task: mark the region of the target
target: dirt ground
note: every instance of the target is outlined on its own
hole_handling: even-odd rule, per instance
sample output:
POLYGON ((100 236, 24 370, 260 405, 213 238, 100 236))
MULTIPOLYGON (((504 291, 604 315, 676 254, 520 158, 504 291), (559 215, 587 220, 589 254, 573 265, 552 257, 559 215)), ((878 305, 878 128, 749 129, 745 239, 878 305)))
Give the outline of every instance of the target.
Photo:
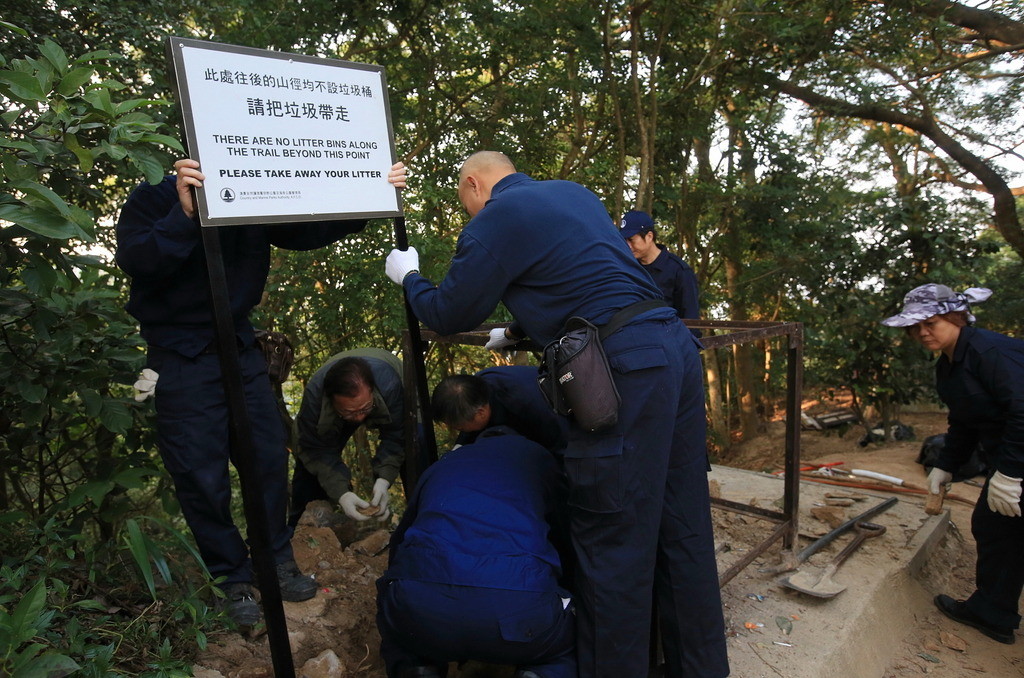
MULTIPOLYGON (((376 524, 358 529, 324 503, 318 503, 304 516, 293 541, 297 562, 304 571, 315 573, 322 589, 312 601, 284 604, 297 675, 309 678, 386 678, 378 653, 379 638, 375 625, 375 582, 386 566, 388 533, 376 524)), ((1024 675, 1024 641, 1010 647, 991 640, 974 630, 947 619, 935 610, 930 598, 940 592, 963 598, 973 590, 974 544, 970 534, 970 505, 947 500, 953 528, 922 573, 920 588, 912 597, 916 625, 906 629, 903 641, 881 678, 902 678, 924 674, 942 678, 957 678, 985 673, 1006 678, 1024 675)), ((865 431, 857 427, 802 433, 802 462, 843 462, 843 469, 864 469, 896 476, 924 488, 925 472, 915 461, 923 438, 945 430, 945 415, 931 408, 905 412, 899 420, 914 428, 914 440, 862 447, 858 443, 865 431)), ((273 676, 265 634, 259 629, 245 634, 227 633, 212 640, 208 650, 199 657, 194 672, 201 678, 240 678, 273 676)), ((721 465, 764 472, 778 471, 783 448, 784 424, 775 421, 763 435, 734 447, 721 465)), ((760 536, 764 524, 727 511, 714 510, 717 543, 738 543, 760 536)), ((512 669, 471 664, 461 667, 452 666, 449 675, 455 678, 510 678, 512 669)), ((743 634, 742 620, 730 618, 728 586, 724 596, 730 634, 743 634)), ((953 491, 971 502, 977 498, 979 489, 958 482, 953 491)), ((755 643, 730 643, 730 652, 759 652, 755 643)), ((804 648, 808 668, 814 665, 813 648, 804 648)), ((901 500, 922 502, 923 498, 900 495, 901 500)), ((788 673, 788 678, 800 678, 800 674, 788 673)))
MULTIPOLYGON (((958 678, 985 673, 1003 678, 1024 677, 1024 639, 1019 631, 1016 645, 1010 646, 993 641, 977 631, 948 619, 936 610, 932 602, 934 595, 944 593, 960 599, 967 597, 974 589, 975 544, 970 532, 970 515, 981 488, 956 482, 950 492, 964 498, 965 502, 947 500, 943 506, 950 511, 951 529, 918 578, 920 586, 910 593, 916 626, 906 629, 899 651, 892 658, 881 678, 902 678, 924 674, 941 678, 958 678)), ((947 415, 936 408, 922 407, 902 412, 899 421, 913 428, 914 439, 862 446, 858 443, 866 432, 858 426, 820 431, 804 430, 801 437, 801 459, 803 463, 825 464, 843 461, 841 468, 870 470, 904 479, 908 484, 923 488, 927 486, 925 471, 916 461, 923 440, 928 436, 945 432, 947 415)), ((765 435, 734 447, 722 463, 727 466, 767 472, 778 471, 784 434, 783 423, 771 423, 765 435)), ((924 497, 893 493, 903 501, 924 503, 924 497)), ((812 408, 807 411, 820 413, 829 407, 812 408)), ((838 487, 838 491, 857 492, 853 489, 838 487)), ((808 652, 808 662, 814 662, 813 652, 808 652)), ((844 567, 856 566, 852 558, 844 567)), ((973 480, 979 484, 984 479, 980 477, 973 480)))

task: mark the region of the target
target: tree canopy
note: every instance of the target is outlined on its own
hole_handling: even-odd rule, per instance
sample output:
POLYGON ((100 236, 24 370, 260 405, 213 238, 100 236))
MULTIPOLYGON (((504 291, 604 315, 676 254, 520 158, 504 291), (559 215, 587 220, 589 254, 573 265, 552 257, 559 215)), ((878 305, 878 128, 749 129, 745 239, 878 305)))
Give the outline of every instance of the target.
MULTIPOLYGON (((459 163, 475 149, 502 150, 533 177, 573 179, 597 193, 614 219, 634 207, 654 215, 660 239, 696 269, 706 318, 805 323, 807 388, 850 395, 883 418, 897 417, 899 406, 932 396, 927 354, 877 321, 896 310, 905 291, 926 281, 992 287, 996 294, 977 314, 985 327, 1020 335, 1023 232, 1020 218, 1024 12, 1017 0, 664 0, 534 3, 424 0, 185 3, 177 0, 128 3, 10 0, 0 21, 0 522, 0 646, 0 672, 17 672, 42 659, 59 676, 88 661, 103 671, 158 674, 203 643, 210 616, 196 560, 168 558, 189 544, 154 447, 150 405, 133 400, 131 386, 145 358, 134 321, 124 312, 128 280, 113 264, 113 224, 129 190, 142 180, 157 181, 184 151, 162 39, 174 35, 384 65, 399 157, 413 168, 405 203, 410 235, 427 276, 442 278, 465 220, 455 192, 459 163), (125 581, 140 581, 144 598, 171 580, 188 582, 163 626, 127 624, 140 596, 125 581), (119 613, 91 604, 97 585, 125 604, 119 613), (131 626, 134 650, 108 644, 106 631, 131 626), (73 608, 90 614, 73 626, 73 608)), ((383 276, 383 257, 393 245, 392 224, 380 220, 358 235, 313 253, 278 252, 256 322, 291 335, 299 356, 286 395, 294 413, 303 382, 329 355, 358 345, 398 349, 404 317, 400 290, 383 276)), ((713 453, 726 457, 733 430, 755 436, 783 388, 777 346, 761 344, 705 354, 713 453)), ((437 346, 428 355, 430 378, 480 368, 491 358, 478 349, 437 346)))

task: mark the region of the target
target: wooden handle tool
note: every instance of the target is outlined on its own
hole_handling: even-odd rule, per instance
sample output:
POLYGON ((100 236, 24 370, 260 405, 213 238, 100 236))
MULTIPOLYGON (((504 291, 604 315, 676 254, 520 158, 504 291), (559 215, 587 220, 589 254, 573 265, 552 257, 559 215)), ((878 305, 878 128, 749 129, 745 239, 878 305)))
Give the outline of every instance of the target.
POLYGON ((929 515, 937 515, 941 513, 943 504, 947 490, 947 484, 941 485, 939 494, 929 494, 925 506, 925 512, 929 515))

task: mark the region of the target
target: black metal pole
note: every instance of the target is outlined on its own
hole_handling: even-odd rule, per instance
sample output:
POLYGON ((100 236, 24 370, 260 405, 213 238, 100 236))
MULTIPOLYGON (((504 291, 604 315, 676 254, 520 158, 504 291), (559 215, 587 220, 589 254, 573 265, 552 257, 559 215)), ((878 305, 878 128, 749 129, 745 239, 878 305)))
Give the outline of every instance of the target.
POLYGON ((800 448, 803 376, 803 324, 793 322, 790 334, 785 335, 787 342, 787 375, 785 457, 785 487, 783 511, 785 518, 789 521, 790 529, 784 537, 784 548, 795 549, 798 543, 799 528, 800 458, 800 448))
MULTIPOLYGON (((416 380, 417 405, 419 412, 419 421, 422 422, 423 442, 429 464, 437 460, 437 446, 429 404, 429 392, 425 364, 425 345, 421 336, 419 323, 406 295, 405 306, 411 351, 404 358, 412 361, 416 380)), ((407 250, 409 246, 404 215, 394 219, 396 247, 401 250, 407 250)), ((405 487, 406 496, 410 496, 414 487, 405 487)), ((425 470, 421 468, 414 474, 416 478, 425 470)))
MULTIPOLYGON (((239 474, 243 504, 247 521, 247 534, 252 562, 259 587, 274 671, 276 678, 294 678, 295 674, 280 590, 270 545, 268 518, 264 498, 264 491, 254 457, 250 420, 245 401, 244 383, 231 311, 218 227, 202 227, 202 233, 208 270, 216 340, 229 414, 229 441, 232 460, 239 474)), ((285 521, 285 516, 276 516, 275 520, 285 521)))

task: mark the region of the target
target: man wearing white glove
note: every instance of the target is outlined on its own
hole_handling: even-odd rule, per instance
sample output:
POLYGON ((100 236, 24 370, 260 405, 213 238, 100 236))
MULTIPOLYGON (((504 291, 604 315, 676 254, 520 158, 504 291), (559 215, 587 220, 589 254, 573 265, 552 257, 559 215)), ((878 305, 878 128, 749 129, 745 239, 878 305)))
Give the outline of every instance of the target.
POLYGON ((509 329, 508 326, 490 329, 488 342, 485 345, 485 349, 493 351, 501 351, 516 344, 521 339, 517 338, 511 338, 508 333, 509 329))
POLYGON ((298 438, 289 523, 296 525, 309 501, 325 499, 337 504, 349 518, 361 522, 374 518, 382 522, 390 516, 388 490, 399 474, 404 458, 404 397, 401 361, 390 352, 373 348, 362 348, 343 352, 332 357, 312 376, 306 386, 296 423, 298 438), (342 455, 348 441, 361 425, 377 431, 380 440, 370 463, 374 479, 369 502, 355 491, 351 472, 342 455))
POLYGON ((470 219, 461 232, 447 273, 438 284, 414 271, 419 264, 407 255, 391 254, 386 270, 391 281, 400 282, 416 318, 440 336, 477 329, 502 304, 515 320, 508 329, 490 334, 488 348, 499 350, 521 336, 543 346, 560 338, 568 320, 579 316, 599 326, 617 325, 602 342, 621 401, 617 424, 599 433, 588 431, 571 417, 565 422, 570 432, 564 458, 570 496, 571 537, 578 552, 587 554, 576 571, 579 600, 576 617, 581 677, 606 678, 645 676, 649 671, 649 641, 653 599, 658 598, 662 651, 667 664, 707 678, 723 678, 729 671, 708 498, 703 380, 699 346, 617 232, 604 204, 593 192, 571 181, 537 180, 519 171, 508 157, 497 151, 480 151, 466 159, 459 171, 458 196, 470 219))
POLYGON ((342 495, 338 502, 344 513, 351 518, 358 521, 364 521, 376 516, 379 520, 384 520, 391 514, 388 508, 389 498, 388 490, 390 483, 382 478, 378 478, 374 484, 372 500, 368 503, 353 492, 349 491, 342 495))
POLYGON ((889 326, 905 328, 909 336, 928 350, 936 353, 936 386, 940 397, 949 409, 949 427, 929 477, 929 489, 934 494, 960 470, 977 450, 991 473, 972 515, 971 528, 977 546, 976 589, 965 601, 944 594, 933 599, 940 612, 953 620, 972 627, 1000 643, 1013 644, 1021 619, 1017 605, 1024 587, 1024 521, 1021 517, 1021 479, 1024 475, 1024 341, 972 326, 975 319, 970 306, 988 300, 991 290, 973 287, 959 293, 944 285, 930 283, 916 287, 905 295, 902 311, 882 321, 889 326))
POLYGON ((988 494, 988 505, 991 510, 1004 516, 1020 518, 1021 514, 1022 478, 1013 478, 996 471, 989 481, 988 494))
MULTIPOLYGON (((147 367, 155 377, 138 380, 140 395, 152 390, 156 403, 157 445, 166 469, 173 480, 177 499, 207 569, 223 591, 222 608, 240 627, 257 623, 261 614, 255 596, 249 546, 233 520, 230 466, 233 462, 222 369, 214 339, 214 320, 206 256, 192 190, 202 188, 205 178, 198 161, 184 158, 174 163, 174 173, 155 184, 143 183, 131 194, 121 211, 116 230, 116 264, 132 278, 127 311, 139 321, 141 335, 148 345, 147 367)), ((264 357, 256 345, 250 313, 263 297, 273 247, 295 250, 322 248, 365 228, 366 219, 272 224, 249 223, 221 239, 222 256, 228 269, 227 291, 252 437, 252 456, 263 490, 269 543, 283 599, 294 602, 313 598, 319 586, 296 568, 290 540, 292 532, 284 521, 288 500, 286 432, 280 420, 264 357)), ((383 180, 397 189, 406 186, 406 168, 397 162, 383 180)))
POLYGON ((135 382, 133 386, 136 392, 134 398, 138 402, 142 402, 155 395, 155 391, 159 375, 153 370, 148 368, 144 368, 141 373, 139 379, 135 382))
POLYGON ((935 467, 930 472, 928 476, 929 490, 930 494, 939 494, 946 485, 952 481, 953 475, 945 470, 935 467))
MULTIPOLYGON (((408 275, 419 272, 419 257, 417 251, 413 246, 406 250, 392 249, 385 261, 385 270, 387 277, 395 283, 401 285, 408 275)), ((501 351, 512 346, 521 341, 522 336, 516 333, 515 324, 510 326, 494 328, 489 331, 489 338, 484 348, 491 351, 501 351)))
POLYGON ((417 251, 414 247, 410 247, 406 250, 392 249, 386 260, 386 274, 391 280, 397 284, 402 284, 402 282, 407 275, 419 271, 419 256, 417 251))

